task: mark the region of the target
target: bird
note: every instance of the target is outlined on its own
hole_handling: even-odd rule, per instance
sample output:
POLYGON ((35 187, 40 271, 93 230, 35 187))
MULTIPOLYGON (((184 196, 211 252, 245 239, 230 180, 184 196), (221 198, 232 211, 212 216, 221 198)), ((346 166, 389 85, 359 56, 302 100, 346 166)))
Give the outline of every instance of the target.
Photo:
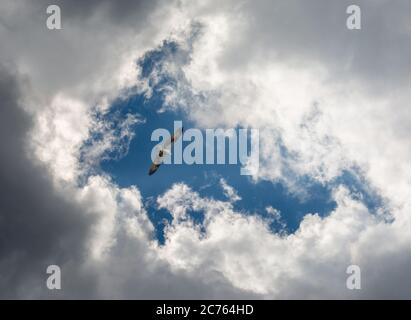
POLYGON ((180 138, 182 134, 184 129, 182 128, 177 129, 173 135, 163 143, 163 144, 159 149, 158 155, 156 157, 152 163, 149 169, 148 175, 150 175, 150 176, 155 173, 163 162, 165 155, 170 154, 171 154, 171 145, 175 142, 180 138))

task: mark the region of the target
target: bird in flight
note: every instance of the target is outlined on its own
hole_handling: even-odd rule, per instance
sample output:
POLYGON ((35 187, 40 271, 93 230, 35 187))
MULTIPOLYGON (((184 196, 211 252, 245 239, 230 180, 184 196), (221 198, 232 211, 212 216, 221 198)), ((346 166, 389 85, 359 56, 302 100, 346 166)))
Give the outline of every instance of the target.
POLYGON ((152 163, 149 170, 148 174, 151 175, 155 173, 163 162, 164 158, 167 154, 171 154, 171 147, 181 136, 183 132, 183 128, 178 128, 172 136, 163 143, 159 148, 158 154, 152 163))

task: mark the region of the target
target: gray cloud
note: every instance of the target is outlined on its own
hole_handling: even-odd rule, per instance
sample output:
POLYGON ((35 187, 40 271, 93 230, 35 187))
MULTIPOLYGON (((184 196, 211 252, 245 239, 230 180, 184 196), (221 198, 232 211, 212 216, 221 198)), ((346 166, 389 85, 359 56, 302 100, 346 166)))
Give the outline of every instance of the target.
MULTIPOLYGON (((97 0, 93 0, 85 2, 80 0, 68 1, 62 0, 53 1, 53 4, 59 5, 62 11, 68 18, 81 19, 86 19, 100 10, 104 12, 111 21, 111 22, 120 24, 133 24, 139 26, 146 22, 147 15, 156 7, 159 1, 157 0, 152 1, 142 0, 121 0, 117 1, 103 0, 104 1, 97 0)), ((43 1, 44 7, 50 4, 50 1, 43 1)))
POLYGON ((128 237, 125 230, 121 229, 116 240, 116 244, 110 251, 110 258, 104 261, 88 264, 86 246, 92 227, 96 221, 97 216, 87 214, 82 206, 55 191, 46 168, 35 164, 25 148, 28 132, 32 124, 29 116, 25 112, 19 102, 21 98, 21 84, 17 75, 1 66, 0 71, 0 148, 2 152, 0 165, 0 298, 171 298, 189 298, 232 297, 236 298, 257 297, 251 293, 236 289, 219 273, 206 274, 199 279, 194 275, 171 271, 167 263, 149 259, 147 255, 149 248, 146 242, 128 237), (46 269, 49 264, 58 264, 62 271, 62 291, 49 291, 44 284, 47 278, 46 269))
MULTIPOLYGON (((33 292, 23 290, 29 283, 35 288, 45 289, 46 269, 49 264, 57 264, 61 266, 71 261, 82 261, 82 247, 87 235, 91 219, 83 215, 81 208, 66 200, 54 190, 46 168, 34 164, 27 153, 25 148, 28 131, 31 125, 31 120, 18 103, 21 98, 21 86, 15 74, 0 66, 0 148, 2 156, 0 160, 0 272, 0 296, 4 298, 20 296, 29 297, 33 292)), ((93 286, 83 286, 82 294, 86 294, 93 286)), ((81 280, 76 283, 89 282, 79 274, 81 280)))
POLYGON ((264 59, 268 62, 283 61, 297 65, 303 63, 319 63, 328 67, 333 81, 345 81, 356 78, 369 82, 369 89, 376 93, 382 91, 386 93, 410 80, 408 69, 411 52, 411 31, 409 21, 411 14, 411 8, 408 1, 404 0, 394 2, 386 0, 330 1, 322 0, 304 1, 300 0, 280 1, 263 1, 246 1, 238 12, 247 14, 238 16, 246 19, 247 25, 238 41, 225 50, 220 62, 220 68, 233 68, 254 63, 256 59, 264 59), (360 6, 362 17, 362 29, 353 31, 346 29, 346 8, 353 3, 360 6))
POLYGON ((46 26, 47 15, 46 11, 49 1, 41 1, 37 2, 20 0, 21 1, 5 1, 0 4, 1 15, 0 20, 0 41, 7 44, 2 51, 2 60, 15 63, 21 73, 29 74, 38 94, 41 93, 40 98, 44 98, 59 91, 63 91, 89 98, 103 87, 109 87, 103 82, 115 73, 124 54, 141 50, 150 45, 155 38, 159 29, 158 21, 151 16, 163 7, 158 6, 156 1, 53 1, 61 7, 62 30, 48 30, 46 26), (84 84, 88 85, 88 90, 84 92, 84 84))

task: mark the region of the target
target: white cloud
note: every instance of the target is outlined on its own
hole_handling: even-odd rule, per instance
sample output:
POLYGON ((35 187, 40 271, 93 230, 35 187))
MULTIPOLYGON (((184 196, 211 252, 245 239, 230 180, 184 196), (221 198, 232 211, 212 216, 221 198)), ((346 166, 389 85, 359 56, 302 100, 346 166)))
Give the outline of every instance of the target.
POLYGON ((302 297, 326 297, 349 296, 344 280, 345 276, 345 267, 352 263, 353 257, 350 246, 355 247, 360 236, 365 230, 379 224, 363 204, 352 199, 345 188, 337 189, 334 196, 338 206, 327 218, 321 218, 315 214, 305 216, 296 234, 284 235, 272 234, 267 222, 255 215, 247 215, 236 213, 228 203, 224 204, 207 198, 199 198, 198 194, 183 185, 176 185, 158 200, 173 214, 179 210, 197 210, 201 208, 205 213, 204 233, 198 228, 193 228, 191 223, 176 221, 166 230, 167 242, 161 249, 162 256, 176 268, 200 274, 206 270, 217 270, 238 288, 261 294, 267 298, 302 297), (300 282, 313 287, 313 292, 294 292, 286 287, 298 286, 300 282), (191 201, 179 202, 177 194, 191 201), (309 283, 312 281, 321 283, 309 283))
POLYGON ((91 119, 88 113, 88 107, 84 102, 59 94, 51 102, 48 108, 44 108, 42 112, 35 117, 35 126, 32 135, 32 148, 39 159, 50 167, 52 175, 55 179, 74 182, 81 170, 79 166, 79 159, 80 148, 83 142, 88 136, 91 123, 91 119))
POLYGON ((224 178, 220 178, 220 184, 223 190, 224 194, 228 199, 231 203, 241 200, 241 198, 238 194, 236 190, 231 186, 227 184, 226 180, 224 178))
POLYGON ((282 218, 280 210, 277 209, 272 207, 273 206, 267 206, 265 209, 268 214, 270 215, 270 218, 277 226, 278 224, 279 230, 276 231, 286 233, 286 227, 287 227, 286 223, 282 218))

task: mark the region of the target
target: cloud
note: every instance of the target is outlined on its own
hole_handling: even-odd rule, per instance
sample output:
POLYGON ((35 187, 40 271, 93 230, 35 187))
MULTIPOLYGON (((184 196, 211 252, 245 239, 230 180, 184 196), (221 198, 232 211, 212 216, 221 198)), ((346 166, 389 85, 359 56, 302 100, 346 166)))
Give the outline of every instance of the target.
POLYGON ((61 7, 62 30, 47 30, 46 24, 48 0, 34 3, 30 1, 3 1, 1 5, 2 15, 0 29, 0 41, 9 43, 3 52, 2 59, 13 63, 21 73, 29 75, 36 98, 31 104, 37 102, 33 108, 39 109, 50 102, 50 97, 61 92, 91 104, 102 103, 102 99, 117 96, 119 90, 135 81, 136 71, 134 67, 135 59, 145 51, 164 38, 169 24, 173 24, 171 2, 164 3, 160 6, 157 1, 91 1, 86 4, 80 1, 57 1, 53 2, 61 7))
MULTIPOLYGON (((69 265, 71 260, 83 260, 82 246, 87 237, 89 225, 93 223, 93 216, 82 216, 82 209, 55 189, 46 168, 37 163, 28 152, 27 145, 28 131, 31 125, 30 119, 19 104, 22 86, 15 71, 10 71, 1 65, 0 72, 0 87, 1 107, 0 128, 0 146, 2 153, 0 168, 1 183, 0 220, 1 237, 0 262, 1 277, 0 284, 1 297, 35 297, 39 295, 44 284, 45 268, 50 264, 69 265), (28 285, 31 290, 24 290, 28 285)), ((85 295, 92 295, 94 287, 88 285, 93 281, 93 277, 89 277, 78 268, 73 268, 71 272, 73 276, 73 284, 85 295)))
POLYGON ((241 198, 237 193, 237 192, 232 186, 228 185, 225 179, 224 178, 220 178, 220 184, 223 190, 224 194, 228 199, 231 203, 241 200, 241 198))
POLYGON ((166 229, 166 243, 161 249, 162 256, 173 265, 175 269, 193 273, 202 274, 210 270, 217 270, 235 286, 241 289, 257 293, 267 299, 278 298, 362 298, 369 297, 388 298, 394 291, 395 285, 400 292, 394 296, 409 296, 408 284, 400 284, 395 275, 398 271, 405 272, 408 267, 408 249, 402 254, 398 251, 410 246, 407 237, 399 236, 406 230, 396 224, 385 224, 369 211, 363 203, 355 199, 345 187, 339 187, 334 190, 333 198, 338 206, 327 217, 322 218, 315 214, 309 214, 304 217, 298 230, 292 234, 273 234, 269 227, 269 221, 254 215, 246 215, 234 211, 230 204, 202 197, 185 185, 177 184, 159 198, 159 203, 174 215, 192 210, 202 210, 205 216, 202 228, 194 227, 190 220, 174 220, 171 226, 166 229), (363 288, 361 292, 351 291, 346 288, 346 268, 352 264, 359 264, 362 270, 363 288), (384 265, 384 260, 391 256, 395 256, 393 264, 384 265), (390 274, 386 278, 380 274, 381 268, 390 274), (380 248, 377 253, 372 247, 380 248), (378 279, 376 274, 381 275, 378 279))
MULTIPOLYGON (((91 176, 83 186, 69 183, 53 183, 53 171, 41 164, 28 152, 27 143, 28 133, 33 124, 29 116, 18 103, 23 85, 19 82, 19 75, 1 67, 0 72, 0 95, 2 103, 0 124, 1 132, 0 146, 3 154, 0 165, 1 189, 0 214, 1 244, 0 248, 1 298, 154 298, 223 297, 227 295, 240 298, 246 296, 244 292, 236 290, 223 278, 211 272, 208 276, 209 282, 200 281, 193 275, 171 272, 167 262, 158 258, 156 241, 152 238, 153 227, 149 221, 138 189, 134 187, 120 189, 105 176, 91 176), (48 290, 45 285, 46 269, 49 264, 58 264, 62 271, 62 290, 58 292, 48 290)), ((71 149, 65 149, 69 155, 71 149)))
POLYGON ((282 219, 281 212, 277 209, 276 209, 271 206, 267 206, 265 209, 266 211, 270 216, 270 217, 275 224, 279 227, 279 232, 281 232, 285 233, 286 231, 286 222, 282 219))
POLYGON ((81 149, 81 160, 92 170, 98 167, 99 163, 104 160, 113 159, 119 159, 128 153, 131 141, 132 141, 135 135, 134 130, 136 125, 146 122, 133 114, 129 113, 124 116, 116 115, 98 114, 93 117, 92 132, 91 136, 84 144, 81 149))
MULTIPOLYGON (((407 276, 410 266, 410 214, 411 168, 409 94, 404 88, 409 88, 409 10, 406 2, 359 1, 363 14, 363 30, 354 34, 345 28, 345 1, 334 3, 323 1, 306 2, 293 0, 286 2, 185 2, 105 1, 82 3, 62 1, 63 30, 56 32, 45 29, 45 2, 1 2, 0 42, 7 43, 2 53, 0 73, 0 145, 2 152, 0 167, 1 184, 0 221, 0 293, 5 298, 384 298, 411 296, 407 276), (220 184, 229 201, 218 201, 201 195, 183 183, 176 184, 156 199, 159 208, 170 212, 174 220, 165 229, 165 245, 156 242, 138 185, 123 189, 102 172, 87 171, 111 150, 126 150, 136 119, 128 118, 123 127, 110 128, 113 119, 99 119, 94 112, 109 113, 113 101, 140 92, 150 93, 165 75, 175 80, 175 86, 167 86, 165 108, 182 109, 200 127, 251 127, 260 129, 260 171, 254 178, 283 183, 292 192, 304 195, 306 178, 332 188, 336 208, 323 218, 314 212, 305 215, 298 229, 292 234, 271 231, 269 220, 255 214, 235 211, 233 203, 240 199, 235 190, 223 179, 220 184), (383 199, 380 209, 391 214, 392 222, 371 211, 362 199, 338 181, 345 169, 363 177, 362 183, 383 199), (178 44, 177 55, 171 55, 144 80, 135 61, 151 50, 164 50, 164 39, 178 44), (56 293, 44 289, 45 271, 48 264, 60 264, 63 274, 63 291, 56 293), (363 289, 356 293, 345 288, 346 266, 357 263, 362 269, 363 289), (192 220, 192 211, 204 214, 204 221, 199 223, 192 220), (103 140, 93 139, 96 132, 102 135, 103 140), (89 149, 83 149, 87 141, 93 141, 89 149)), ((266 210, 279 217, 274 207, 266 210)))

